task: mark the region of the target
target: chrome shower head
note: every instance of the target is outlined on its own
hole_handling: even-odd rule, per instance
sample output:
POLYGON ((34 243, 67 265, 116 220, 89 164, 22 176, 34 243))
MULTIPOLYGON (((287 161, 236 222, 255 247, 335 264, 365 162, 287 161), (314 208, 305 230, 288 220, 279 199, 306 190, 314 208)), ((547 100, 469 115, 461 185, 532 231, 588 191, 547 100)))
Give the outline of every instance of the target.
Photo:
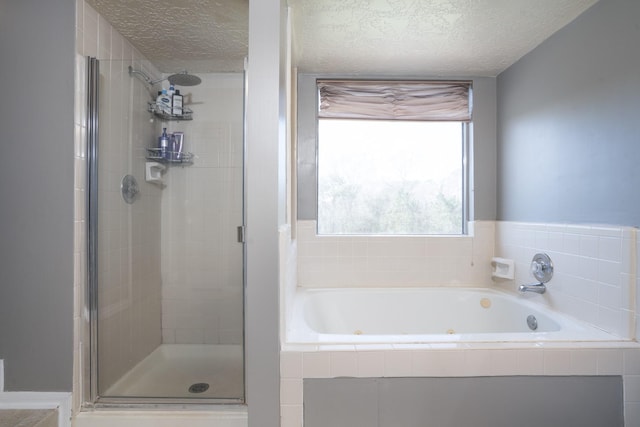
POLYGON ((201 79, 194 75, 188 74, 188 72, 184 71, 180 73, 173 74, 167 77, 154 80, 150 78, 147 74, 139 70, 135 70, 132 66, 128 66, 130 76, 136 75, 141 77, 146 83, 152 86, 162 81, 167 80, 173 85, 184 86, 193 86, 197 85, 201 83, 201 79))
POLYGON ((184 86, 193 86, 201 84, 201 79, 194 75, 188 74, 188 71, 183 72, 171 75, 167 78, 169 82, 173 85, 184 86))

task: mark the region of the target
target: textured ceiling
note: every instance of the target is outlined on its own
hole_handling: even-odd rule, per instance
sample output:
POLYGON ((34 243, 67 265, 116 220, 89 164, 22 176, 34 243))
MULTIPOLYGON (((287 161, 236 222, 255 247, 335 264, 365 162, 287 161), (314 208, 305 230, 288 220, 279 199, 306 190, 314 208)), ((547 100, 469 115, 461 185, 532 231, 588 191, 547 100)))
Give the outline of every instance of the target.
MULTIPOLYGON (((495 76, 594 4, 598 0, 288 0, 293 13, 294 64, 303 72, 459 76, 464 75, 495 76)), ((240 71, 248 51, 248 0, 86 0, 91 4, 163 72, 171 73, 186 69, 191 72, 240 71)))
POLYGON ((299 70, 311 72, 390 73, 398 74, 463 75, 495 76, 505 69, 594 4, 598 0, 291 0, 294 16, 294 43, 299 70))
POLYGON ((248 50, 248 14, 249 0, 86 0, 109 22, 163 72, 170 73, 186 70, 190 72, 213 72, 238 71, 243 69, 248 50))

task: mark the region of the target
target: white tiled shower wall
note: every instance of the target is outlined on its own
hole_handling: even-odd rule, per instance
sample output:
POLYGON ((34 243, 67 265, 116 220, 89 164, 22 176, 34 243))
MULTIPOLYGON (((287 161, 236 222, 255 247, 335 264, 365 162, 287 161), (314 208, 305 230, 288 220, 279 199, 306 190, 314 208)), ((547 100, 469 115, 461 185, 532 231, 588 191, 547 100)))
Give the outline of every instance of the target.
POLYGON ((77 0, 76 5, 75 139, 74 143, 75 171, 74 292, 75 296, 74 333, 76 339, 74 356, 73 407, 79 408, 81 401, 82 362, 80 350, 89 344, 82 341, 87 260, 85 202, 86 176, 86 56, 92 56, 101 60, 101 99, 100 136, 102 168, 108 168, 108 179, 102 183, 107 202, 101 205, 108 209, 100 213, 106 219, 99 230, 99 238, 108 243, 99 255, 101 286, 100 296, 102 316, 100 320, 102 347, 106 353, 102 354, 101 379, 106 386, 160 344, 160 330, 151 323, 159 324, 160 298, 159 256, 153 258, 153 248, 159 248, 159 235, 153 232, 153 224, 159 224, 159 218, 150 217, 143 212, 158 210, 160 190, 152 187, 144 182, 144 148, 141 142, 153 137, 148 120, 143 119, 144 126, 129 126, 129 112, 135 117, 144 114, 148 96, 143 84, 135 84, 127 69, 130 64, 152 76, 158 75, 152 65, 101 16, 83 0, 77 0), (125 205, 119 194, 120 178, 126 173, 133 173, 141 186, 142 198, 133 205, 125 205), (133 280, 140 281, 142 286, 134 290, 131 285, 133 280))
POLYGON ((164 175, 165 186, 162 197, 162 334, 164 343, 193 344, 241 344, 243 337, 243 261, 242 246, 237 240, 237 227, 242 224, 243 148, 243 75, 239 73, 218 73, 214 74, 197 74, 203 79, 199 86, 181 88, 193 111, 194 121, 168 123, 170 132, 184 131, 186 150, 195 153, 194 165, 184 167, 172 166, 164 175))

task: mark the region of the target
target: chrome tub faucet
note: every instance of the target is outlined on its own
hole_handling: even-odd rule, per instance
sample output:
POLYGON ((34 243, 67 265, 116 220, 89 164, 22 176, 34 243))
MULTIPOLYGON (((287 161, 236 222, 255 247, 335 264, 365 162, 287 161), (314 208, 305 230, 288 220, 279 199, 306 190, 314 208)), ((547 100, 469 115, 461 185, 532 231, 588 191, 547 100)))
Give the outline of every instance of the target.
POLYGON ((546 291, 546 286, 542 283, 534 283, 532 284, 524 285, 520 285, 518 288, 519 291, 523 293, 528 292, 532 292, 540 294, 544 294, 546 291))

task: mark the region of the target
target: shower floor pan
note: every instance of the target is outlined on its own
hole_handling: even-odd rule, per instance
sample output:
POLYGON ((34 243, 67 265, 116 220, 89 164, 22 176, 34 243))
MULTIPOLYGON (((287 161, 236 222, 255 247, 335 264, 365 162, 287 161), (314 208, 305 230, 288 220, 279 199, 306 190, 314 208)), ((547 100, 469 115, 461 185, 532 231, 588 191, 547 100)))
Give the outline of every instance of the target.
POLYGON ((180 398, 242 399, 244 383, 243 374, 243 354, 241 345, 204 345, 182 344, 162 344, 121 378, 102 395, 106 397, 119 397, 180 398))

